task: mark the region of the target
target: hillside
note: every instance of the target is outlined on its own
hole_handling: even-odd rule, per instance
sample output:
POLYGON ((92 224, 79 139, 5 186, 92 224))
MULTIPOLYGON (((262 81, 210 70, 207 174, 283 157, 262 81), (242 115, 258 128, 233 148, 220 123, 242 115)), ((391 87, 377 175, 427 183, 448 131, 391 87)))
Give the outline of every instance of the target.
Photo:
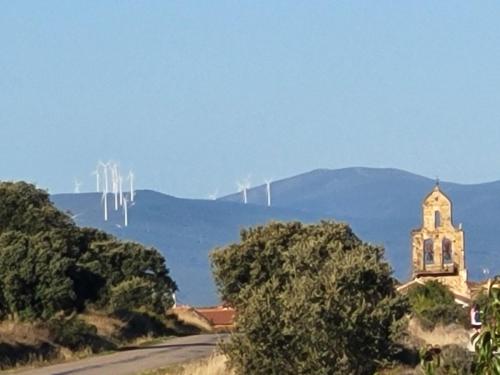
MULTIPOLYGON (((129 209, 130 226, 123 229, 122 214, 112 211, 109 222, 103 222, 100 204, 100 195, 94 193, 53 195, 52 199, 59 208, 71 211, 79 225, 91 226, 103 229, 121 238, 130 239, 158 248, 167 258, 167 264, 180 289, 179 294, 181 302, 196 304, 214 304, 217 300, 207 255, 212 248, 237 240, 240 228, 251 225, 266 223, 270 220, 300 220, 306 222, 313 222, 323 218, 347 221, 362 239, 385 246, 387 257, 394 268, 396 276, 403 280, 408 277, 410 256, 409 235, 411 229, 419 226, 421 218, 420 207, 422 200, 435 184, 434 180, 396 169, 349 168, 337 170, 322 169, 277 181, 272 184, 273 207, 265 207, 266 199, 265 186, 258 186, 248 191, 249 205, 241 204, 241 194, 234 194, 215 201, 182 199, 151 191, 138 191, 136 204, 129 209)), ((467 259, 470 276, 475 279, 483 277, 482 270, 488 267, 491 273, 500 273, 500 261, 495 240, 496 228, 500 227, 500 182, 470 185, 441 182, 442 188, 454 202, 454 222, 463 224, 466 236, 467 259)))
MULTIPOLYGON (((434 180, 396 169, 360 168, 347 168, 336 170, 320 169, 286 179, 274 182, 272 186, 273 206, 278 207, 286 207, 309 211, 318 211, 336 219, 348 221, 363 239, 386 245, 388 257, 393 265, 399 278, 405 278, 409 271, 409 258, 410 254, 409 234, 412 229, 420 226, 422 201, 435 184, 434 180)), ((466 241, 466 251, 469 273, 472 278, 482 278, 483 268, 488 268, 492 274, 500 272, 500 259, 495 234, 500 225, 500 181, 487 183, 468 185, 446 182, 440 182, 442 189, 451 199, 453 203, 455 225, 462 223, 465 231, 466 241)), ((248 191, 248 200, 250 204, 264 205, 266 201, 265 186, 261 185, 248 191)), ((241 193, 220 198, 224 201, 241 201, 241 193)))
POLYGON ((210 305, 218 302, 215 287, 212 278, 208 257, 208 252, 215 247, 224 245, 238 240, 240 228, 275 220, 301 220, 307 222, 318 221, 324 215, 285 208, 270 208, 253 205, 245 206, 237 203, 202 200, 180 199, 153 191, 141 190, 136 193, 135 204, 129 208, 129 227, 124 227, 121 209, 117 212, 110 208, 109 222, 103 220, 100 193, 52 195, 52 199, 59 208, 71 212, 78 225, 100 228, 121 238, 133 240, 160 250, 166 258, 167 265, 179 288, 177 295, 179 302, 200 305, 210 305))

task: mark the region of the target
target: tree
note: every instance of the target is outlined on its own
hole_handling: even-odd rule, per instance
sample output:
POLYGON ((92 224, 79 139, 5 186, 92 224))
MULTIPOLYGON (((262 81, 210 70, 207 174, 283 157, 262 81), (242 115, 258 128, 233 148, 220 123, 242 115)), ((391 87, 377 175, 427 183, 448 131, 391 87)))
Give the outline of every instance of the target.
POLYGON ((123 297, 123 288, 133 285, 142 292, 128 306, 145 308, 153 312, 162 312, 173 304, 171 296, 176 289, 176 284, 170 277, 163 256, 154 248, 148 248, 136 243, 120 241, 104 232, 88 228, 78 228, 68 216, 56 209, 50 201, 47 193, 23 182, 15 183, 0 183, 0 318, 7 316, 24 319, 48 319, 58 312, 69 313, 82 310, 90 303, 105 308, 113 308, 112 296, 117 294, 123 297), (147 286, 149 293, 143 292, 147 286))
POLYGON ((415 286, 408 291, 408 296, 412 311, 415 316, 421 324, 424 329, 432 330, 438 324, 448 325, 454 323, 468 326, 468 315, 466 310, 456 303, 453 293, 444 285, 438 281, 430 280, 424 284, 415 286))
POLYGON ((500 375, 500 276, 496 276, 494 279, 489 281, 488 286, 488 297, 487 302, 484 307, 484 311, 482 319, 483 322, 480 333, 474 335, 471 341, 475 342, 475 362, 477 374, 494 375, 500 375))
POLYGON ((348 373, 369 374, 374 372, 378 361, 388 358, 393 348, 391 337, 393 324, 407 312, 406 298, 396 293, 390 267, 383 259, 383 249, 364 243, 355 236, 347 225, 330 222, 322 222, 316 225, 304 225, 300 223, 275 223, 242 231, 240 243, 215 250, 211 255, 215 279, 223 299, 233 304, 237 310, 237 331, 224 347, 234 369, 241 374, 343 374, 348 373))

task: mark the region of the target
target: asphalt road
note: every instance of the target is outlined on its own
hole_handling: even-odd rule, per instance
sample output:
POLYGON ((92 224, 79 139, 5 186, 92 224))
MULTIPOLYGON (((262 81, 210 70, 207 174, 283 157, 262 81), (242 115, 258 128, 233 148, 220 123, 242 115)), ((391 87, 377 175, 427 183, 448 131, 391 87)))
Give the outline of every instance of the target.
POLYGON ((71 374, 84 375, 130 375, 139 373, 146 370, 164 367, 173 364, 187 361, 209 356, 215 349, 217 342, 221 340, 225 335, 208 334, 204 335, 189 336, 171 339, 160 344, 146 347, 129 348, 112 354, 91 357, 86 359, 33 369, 17 371, 12 374, 33 375, 67 375, 71 374))

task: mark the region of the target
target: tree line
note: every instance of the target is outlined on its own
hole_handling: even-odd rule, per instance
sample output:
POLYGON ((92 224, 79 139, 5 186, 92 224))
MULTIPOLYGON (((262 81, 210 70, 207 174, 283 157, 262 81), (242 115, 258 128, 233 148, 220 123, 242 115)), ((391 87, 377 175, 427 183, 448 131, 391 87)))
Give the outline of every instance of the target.
POLYGON ((173 304, 172 293, 178 288, 170 276, 163 257, 157 250, 137 243, 120 241, 107 233, 94 229, 77 227, 70 216, 58 210, 50 201, 48 193, 24 182, 0 182, 0 318, 21 319, 49 319, 59 313, 68 314, 81 311, 90 306, 102 309, 118 310, 123 309, 143 309, 161 314, 173 304))

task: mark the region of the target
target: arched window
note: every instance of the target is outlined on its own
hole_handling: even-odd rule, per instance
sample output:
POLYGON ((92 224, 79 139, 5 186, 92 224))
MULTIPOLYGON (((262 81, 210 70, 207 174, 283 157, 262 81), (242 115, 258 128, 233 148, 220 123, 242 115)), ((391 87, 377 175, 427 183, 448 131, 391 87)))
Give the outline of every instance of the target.
POLYGON ((435 219, 434 217, 435 228, 439 228, 437 227, 441 226, 441 216, 440 211, 435 211, 435 219))
POLYGON ((443 264, 448 264, 453 263, 452 248, 452 243, 450 239, 444 238, 442 242, 442 254, 443 264))
POLYGON ((433 264, 434 262, 434 257, 433 240, 431 239, 428 239, 424 240, 424 264, 433 264))

